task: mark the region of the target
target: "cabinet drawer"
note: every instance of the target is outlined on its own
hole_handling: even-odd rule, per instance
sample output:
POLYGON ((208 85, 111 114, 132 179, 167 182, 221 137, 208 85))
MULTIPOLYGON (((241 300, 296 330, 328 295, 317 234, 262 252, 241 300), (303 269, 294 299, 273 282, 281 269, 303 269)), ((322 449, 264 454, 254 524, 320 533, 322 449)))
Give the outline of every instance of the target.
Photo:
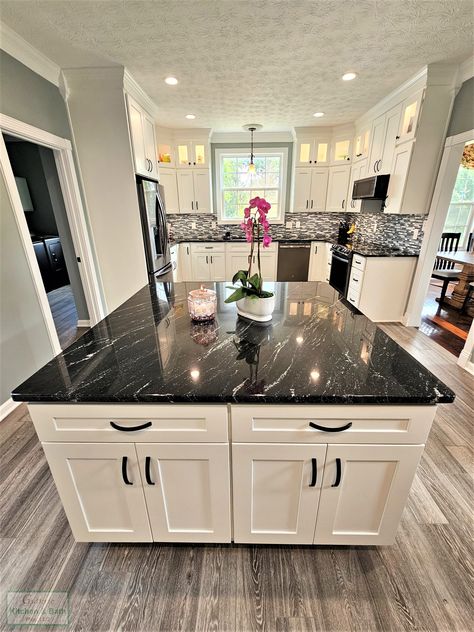
POLYGON ((360 299, 360 293, 359 288, 353 288, 355 287, 351 284, 349 287, 348 293, 347 295, 347 299, 350 303, 356 307, 358 307, 360 299))
POLYGON ((352 267, 363 271, 365 269, 366 265, 366 258, 362 257, 361 255, 355 254, 353 257, 352 263, 352 267))
POLYGON ((435 406, 385 406, 379 405, 343 406, 315 406, 231 405, 232 442, 303 443, 374 443, 421 444, 426 441, 436 410, 435 406), (310 426, 310 422, 326 429, 330 427, 331 431, 319 430, 310 426), (333 431, 337 428, 343 428, 350 424, 349 428, 339 431, 333 431))
POLYGON ((364 274, 362 270, 358 268, 352 267, 351 269, 349 281, 349 285, 352 286, 360 293, 360 287, 361 289, 364 274))
POLYGON ((225 244, 221 243, 191 243, 191 253, 201 253, 220 252, 225 253, 225 244))
POLYGON ((38 435, 41 441, 82 442, 179 442, 228 442, 228 414, 226 405, 207 405, 131 404, 29 404, 29 411, 38 435), (135 428, 146 425, 144 429, 130 430, 115 429, 112 424, 125 429, 135 428))

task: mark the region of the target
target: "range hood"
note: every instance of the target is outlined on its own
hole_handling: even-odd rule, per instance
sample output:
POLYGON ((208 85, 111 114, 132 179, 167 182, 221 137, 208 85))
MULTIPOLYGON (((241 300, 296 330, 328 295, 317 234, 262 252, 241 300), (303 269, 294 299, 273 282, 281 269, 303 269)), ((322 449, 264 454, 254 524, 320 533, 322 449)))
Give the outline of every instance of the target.
POLYGON ((376 175, 355 181, 353 186, 352 197, 353 200, 385 200, 387 196, 387 192, 390 176, 391 175, 386 174, 376 175))

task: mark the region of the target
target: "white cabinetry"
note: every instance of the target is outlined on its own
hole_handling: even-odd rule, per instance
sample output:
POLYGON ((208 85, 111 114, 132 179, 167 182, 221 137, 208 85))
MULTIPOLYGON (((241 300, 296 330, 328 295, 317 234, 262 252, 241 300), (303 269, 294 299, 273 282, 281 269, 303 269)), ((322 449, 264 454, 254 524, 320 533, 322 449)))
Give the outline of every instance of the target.
MULTIPOLYGON (((250 246, 247 244, 232 244, 226 243, 226 269, 229 280, 239 270, 248 270, 250 262, 250 246)), ((261 272, 264 281, 276 281, 277 273, 278 245, 274 242, 267 248, 260 250, 261 272)), ((257 254, 255 250, 252 261, 252 273, 257 273, 257 254)))
POLYGON ((326 209, 328 211, 340 211, 349 210, 347 205, 348 187, 350 175, 350 166, 346 165, 342 165, 338 166, 331 166, 329 169, 328 188, 327 192, 326 209))
POLYGON ((230 527, 230 495, 229 446, 225 444, 175 444, 142 443, 136 445, 141 470, 144 474, 144 491, 154 542, 229 542, 231 538, 230 527))
POLYGON ((407 179, 414 143, 416 141, 410 141, 401 145, 397 146, 394 152, 392 166, 386 200, 385 201, 385 213, 400 213, 402 206, 405 189, 407 183, 407 179))
POLYGON ((296 163, 298 166, 321 165, 328 164, 330 157, 330 138, 327 134, 314 137, 312 136, 299 136, 296 145, 296 163))
POLYGON ((60 498, 77 542, 143 542, 152 540, 134 443, 42 443, 60 498))
POLYGON ((210 177, 209 170, 177 170, 177 178, 178 192, 180 212, 185 213, 208 213, 211 211, 210 204, 210 177))
POLYGON ((332 444, 328 445, 314 539, 314 543, 320 544, 369 545, 380 545, 393 543, 397 529, 424 445, 364 445, 332 444))
POLYGON ((160 169, 159 180, 160 184, 164 187, 164 198, 166 213, 179 213, 179 204, 177 183, 176 170, 172 169, 160 169))
POLYGON ((187 140, 178 142, 176 146, 177 162, 177 168, 191 168, 198 167, 202 168, 209 167, 208 156, 208 142, 201 140, 187 140))
POLYGON ((312 544, 326 451, 326 445, 298 445, 238 444, 234 443, 232 447, 234 494, 234 542, 239 543, 251 543, 312 544))
POLYGON ((346 207, 348 211, 355 212, 359 212, 361 207, 361 200, 353 200, 352 197, 354 182, 363 178, 366 177, 367 164, 367 160, 360 160, 351 166, 351 170, 350 181, 348 191, 348 204, 346 207))
POLYGON ((385 174, 390 173, 395 145, 400 124, 400 120, 402 109, 401 102, 380 116, 374 121, 372 129, 372 141, 368 166, 368 174, 371 175, 381 173, 385 174))
POLYGON ((328 183, 328 167, 316 168, 296 168, 295 173, 295 187, 293 211, 306 211, 311 212, 320 211, 324 211, 326 206, 326 199, 328 183))
POLYGON ((311 242, 311 250, 309 268, 308 281, 315 281, 320 282, 326 280, 329 244, 321 241, 311 242))
POLYGON ((191 249, 192 277, 193 281, 226 281, 226 267, 225 244, 199 243, 192 243, 191 249))
POLYGON ((127 104, 131 142, 134 161, 135 171, 138 174, 157 179, 158 174, 157 161, 157 154, 154 127, 154 122, 151 116, 146 113, 145 110, 127 94, 127 104))
POLYGON ((193 280, 192 266, 191 243, 180 243, 179 245, 178 268, 177 266, 178 273, 177 277, 179 281, 184 282, 189 282, 193 280))

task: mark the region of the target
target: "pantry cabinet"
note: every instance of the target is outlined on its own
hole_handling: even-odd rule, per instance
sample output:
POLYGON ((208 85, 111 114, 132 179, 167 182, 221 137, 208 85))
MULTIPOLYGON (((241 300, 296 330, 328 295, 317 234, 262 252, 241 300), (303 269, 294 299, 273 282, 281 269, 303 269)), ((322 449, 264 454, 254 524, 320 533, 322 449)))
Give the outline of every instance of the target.
POLYGON ((331 166, 329 169, 328 186, 326 204, 326 211, 340 211, 349 210, 347 202, 350 173, 350 166, 346 165, 342 165, 340 166, 331 166))
POLYGON ((394 540, 396 532, 424 446, 420 445, 372 445, 328 444, 321 489, 321 493, 314 537, 314 544, 375 545, 391 544, 394 540))
POLYGON ((177 170, 177 181, 179 204, 180 213, 211 213, 210 174, 208 169, 200 170, 193 169, 191 170, 177 170))
POLYGON ((296 168, 295 173, 295 182, 293 210, 296 212, 300 211, 311 212, 324 211, 326 207, 326 197, 327 193, 329 172, 327 167, 317 168, 296 168))
POLYGON ((151 178, 158 179, 157 153, 153 118, 137 103, 127 94, 127 105, 131 143, 134 162, 135 172, 140 175, 151 178))

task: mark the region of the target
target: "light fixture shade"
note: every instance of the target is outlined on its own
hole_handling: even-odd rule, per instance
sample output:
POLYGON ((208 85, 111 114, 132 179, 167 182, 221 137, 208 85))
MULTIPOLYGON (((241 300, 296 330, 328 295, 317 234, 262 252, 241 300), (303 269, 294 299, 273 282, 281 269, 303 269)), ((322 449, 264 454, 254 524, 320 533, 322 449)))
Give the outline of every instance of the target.
POLYGON ((248 170, 249 173, 255 173, 256 169, 255 165, 252 161, 249 165, 248 170))

